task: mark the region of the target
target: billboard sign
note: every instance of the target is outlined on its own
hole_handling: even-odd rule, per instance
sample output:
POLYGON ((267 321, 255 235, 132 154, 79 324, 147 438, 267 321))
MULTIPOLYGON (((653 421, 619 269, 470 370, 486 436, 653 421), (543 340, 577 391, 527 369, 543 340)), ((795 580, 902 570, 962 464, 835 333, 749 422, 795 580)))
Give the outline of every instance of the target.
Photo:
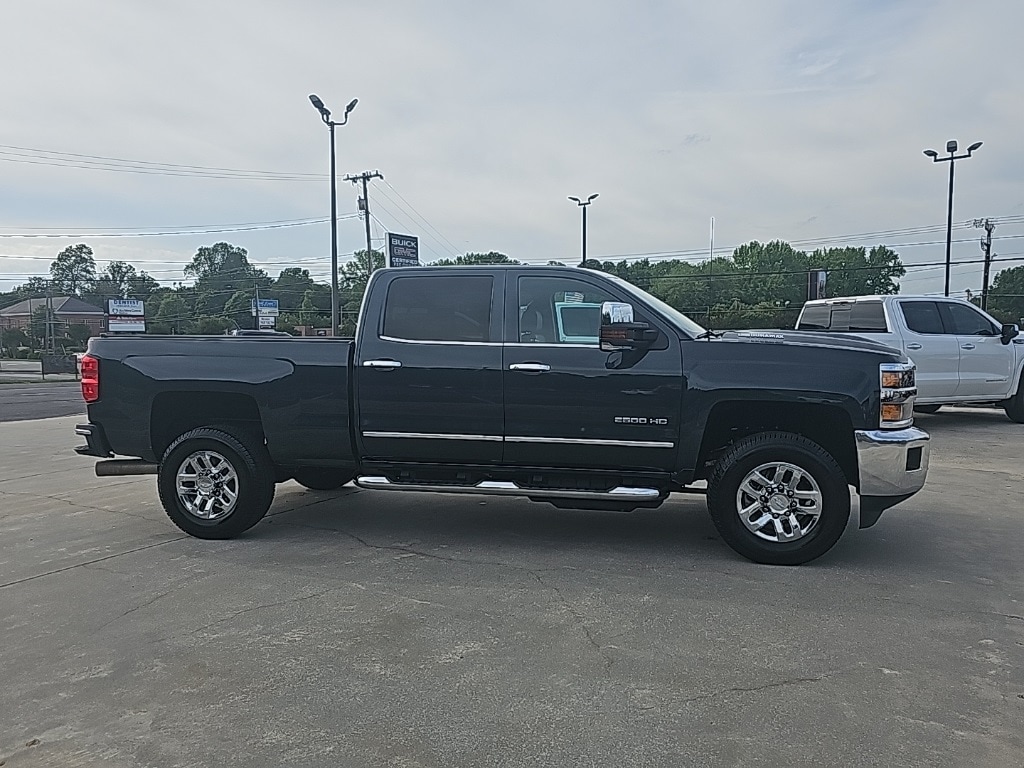
MULTIPOLYGON (((279 304, 278 300, 272 299, 260 299, 258 302, 258 312, 259 316, 277 317, 279 314, 279 304)), ((254 298, 251 302, 251 312, 252 316, 257 316, 257 302, 254 298)))
POLYGON ((412 267, 420 265, 418 253, 418 238, 410 235, 387 233, 387 266, 392 267, 412 267))
POLYGON ((129 332, 134 333, 142 333, 146 332, 144 302, 140 300, 128 299, 109 299, 108 304, 107 331, 113 333, 129 332))

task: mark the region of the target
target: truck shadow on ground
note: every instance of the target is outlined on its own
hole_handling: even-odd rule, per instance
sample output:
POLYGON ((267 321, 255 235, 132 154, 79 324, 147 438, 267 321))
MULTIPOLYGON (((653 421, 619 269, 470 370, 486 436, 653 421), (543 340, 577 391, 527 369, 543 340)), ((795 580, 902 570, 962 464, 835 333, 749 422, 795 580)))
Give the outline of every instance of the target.
MULTIPOLYGON (((550 505, 519 499, 407 493, 381 493, 348 487, 331 493, 308 492, 293 485, 281 486, 277 499, 266 520, 244 535, 248 539, 264 541, 319 541, 333 535, 377 548, 408 548, 423 552, 461 551, 482 554, 501 551, 502 555, 540 556, 563 552, 566 556, 582 553, 627 555, 638 563, 666 558, 718 561, 723 564, 753 564, 731 550, 721 539, 708 514, 703 496, 677 494, 658 509, 621 512, 558 509, 550 505)), ((926 537, 908 520, 898 518, 899 512, 890 510, 874 530, 858 531, 856 514, 837 546, 810 565, 847 567, 855 565, 872 569, 900 562, 904 568, 918 563, 927 568, 938 552, 928 539, 943 535, 935 530, 926 537)))

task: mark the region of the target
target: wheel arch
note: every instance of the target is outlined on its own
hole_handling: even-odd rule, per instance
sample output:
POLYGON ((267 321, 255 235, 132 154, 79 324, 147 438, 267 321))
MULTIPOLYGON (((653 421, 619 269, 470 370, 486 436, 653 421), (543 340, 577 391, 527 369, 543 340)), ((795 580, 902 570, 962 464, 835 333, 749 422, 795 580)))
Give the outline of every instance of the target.
POLYGON ((842 469, 848 485, 859 487, 859 475, 853 421, 847 410, 836 404, 745 400, 719 401, 712 407, 707 420, 698 455, 695 478, 704 480, 710 475, 715 459, 736 442, 753 434, 772 431, 792 433, 806 437, 817 444, 833 457, 842 469))

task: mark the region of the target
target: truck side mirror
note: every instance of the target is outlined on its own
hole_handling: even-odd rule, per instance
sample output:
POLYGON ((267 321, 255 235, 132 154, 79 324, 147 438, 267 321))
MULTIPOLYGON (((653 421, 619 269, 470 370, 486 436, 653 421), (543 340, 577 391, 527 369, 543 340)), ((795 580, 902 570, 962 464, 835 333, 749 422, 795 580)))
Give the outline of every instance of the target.
POLYGON ((1020 330, 1016 324, 1003 324, 1001 328, 1001 333, 1000 335, 1002 344, 1007 345, 1020 334, 1020 330))
POLYGON ((622 302, 603 302, 601 309, 601 323, 599 333, 600 347, 602 351, 611 352, 629 350, 645 349, 656 341, 658 332, 650 327, 647 323, 635 322, 633 306, 622 302))

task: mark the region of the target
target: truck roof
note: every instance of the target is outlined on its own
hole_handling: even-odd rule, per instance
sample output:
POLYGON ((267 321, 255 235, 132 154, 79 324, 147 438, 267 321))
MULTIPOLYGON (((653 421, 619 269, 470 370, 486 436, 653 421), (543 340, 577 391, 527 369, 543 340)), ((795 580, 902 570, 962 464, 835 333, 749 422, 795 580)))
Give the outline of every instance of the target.
POLYGON ((836 297, 821 299, 810 300, 806 302, 804 306, 811 305, 836 304, 864 302, 869 301, 882 301, 900 299, 921 299, 934 300, 938 299, 958 301, 967 304, 966 300, 958 297, 949 297, 921 294, 887 294, 885 295, 867 295, 843 297, 836 297))

